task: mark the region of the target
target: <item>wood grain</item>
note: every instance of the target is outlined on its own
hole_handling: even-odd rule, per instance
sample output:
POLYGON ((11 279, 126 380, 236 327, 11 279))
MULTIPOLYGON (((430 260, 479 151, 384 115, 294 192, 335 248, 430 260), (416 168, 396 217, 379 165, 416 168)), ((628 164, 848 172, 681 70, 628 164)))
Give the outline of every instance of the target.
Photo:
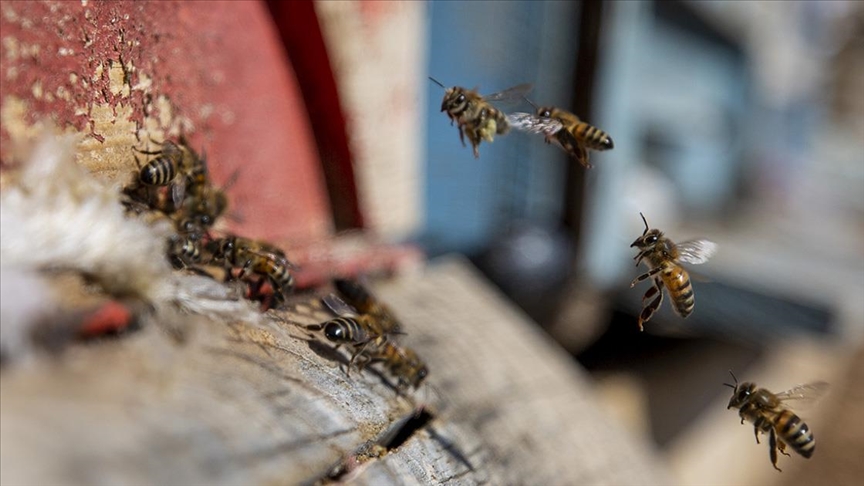
POLYGON ((386 376, 369 370, 346 377, 338 354, 303 339, 297 324, 312 323, 327 317, 314 296, 299 297, 291 311, 267 314, 257 323, 214 322, 192 316, 160 316, 161 322, 121 339, 72 348, 58 358, 43 358, 27 366, 5 367, 0 375, 0 451, 2 484, 314 484, 356 452, 415 416, 419 404, 428 407, 430 419, 398 448, 347 461, 356 466, 341 478, 359 484, 671 484, 667 476, 646 446, 627 436, 599 410, 586 378, 567 357, 478 276, 466 261, 452 259, 437 262, 424 273, 387 282, 375 289, 406 324, 405 343, 415 348, 432 369, 428 383, 409 397, 397 396, 386 376), (161 330, 167 325, 183 327, 186 340, 180 345, 161 330))

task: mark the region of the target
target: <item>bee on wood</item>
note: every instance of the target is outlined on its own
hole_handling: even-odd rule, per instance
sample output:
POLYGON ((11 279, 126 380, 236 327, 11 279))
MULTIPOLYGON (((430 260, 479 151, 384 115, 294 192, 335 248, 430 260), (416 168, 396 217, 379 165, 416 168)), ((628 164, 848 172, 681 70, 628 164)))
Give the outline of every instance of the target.
POLYGON ((410 388, 417 389, 429 374, 428 368, 413 349, 399 346, 387 340, 381 346, 368 348, 361 356, 357 366, 361 369, 369 364, 381 362, 383 366, 397 381, 397 388, 401 391, 410 388))
MULTIPOLYGON (((379 348, 394 334, 402 334, 395 321, 381 318, 382 313, 359 313, 357 309, 348 304, 335 295, 331 294, 322 298, 322 302, 338 317, 321 323, 306 326, 307 331, 322 332, 327 340, 336 344, 337 349, 341 344, 351 348, 351 357, 348 370, 367 349, 379 348)), ((377 303, 361 306, 367 310, 379 308, 377 303)), ((371 297, 366 292, 365 297, 371 297)))
MULTIPOLYGON (((185 139, 181 137, 179 143, 168 141, 163 142, 159 151, 148 151, 133 149, 138 153, 157 156, 139 169, 139 180, 145 186, 170 187, 171 201, 175 209, 180 207, 190 180, 203 171, 206 178, 206 161, 200 157, 187 143, 185 139)), ((162 210, 167 213, 174 212, 168 208, 153 208, 162 210)))
POLYGON ((602 151, 614 148, 613 140, 607 133, 581 120, 574 114, 556 107, 538 107, 526 99, 536 110, 536 114, 520 113, 514 113, 508 116, 508 122, 516 129, 532 133, 542 133, 545 137, 545 143, 554 143, 564 150, 571 158, 587 169, 592 167, 589 163, 588 149, 602 151))
POLYGON ((815 439, 807 424, 783 404, 788 400, 815 400, 827 390, 828 384, 822 381, 797 386, 789 390, 775 394, 750 382, 740 383, 730 369, 734 384, 723 383, 733 389, 733 395, 728 404, 727 409, 738 408, 742 425, 746 419, 754 425, 754 434, 758 445, 760 432, 769 435, 769 453, 773 467, 779 471, 783 471, 777 466, 778 452, 788 456, 785 450, 787 446, 802 456, 809 459, 815 450, 815 439))
POLYGON ((168 241, 168 256, 169 260, 176 269, 185 268, 202 262, 202 255, 203 251, 200 238, 191 235, 173 234, 168 241))
POLYGON ((446 112, 451 121, 451 126, 456 121, 461 143, 465 146, 464 137, 467 136, 472 145, 474 157, 479 159, 479 146, 482 141, 493 142, 495 135, 502 135, 507 133, 510 127, 506 115, 489 102, 494 102, 518 99, 524 97, 533 87, 529 84, 522 84, 503 91, 485 96, 480 95, 476 89, 468 89, 457 86, 446 88, 442 83, 430 77, 433 82, 446 90, 441 106, 441 111, 446 112))
POLYGON ((682 267, 680 263, 703 264, 716 253, 717 244, 706 240, 690 240, 677 245, 657 229, 650 229, 644 215, 640 214, 645 225, 644 233, 629 246, 640 250, 634 258, 637 267, 644 259, 649 267, 648 272, 639 276, 631 282, 631 288, 643 280, 653 279, 653 285, 643 296, 643 308, 638 320, 639 330, 643 331, 643 323, 648 321, 660 306, 663 299, 663 287, 667 289, 675 311, 682 318, 688 317, 694 309, 695 300, 690 277, 687 271, 682 267))
MULTIPOLYGON (((274 290, 274 296, 278 302, 284 302, 285 297, 294 289, 294 279, 291 271, 293 267, 281 249, 267 243, 233 235, 215 239, 207 243, 206 247, 208 252, 212 255, 212 261, 217 264, 221 263, 229 270, 239 268, 240 272, 237 278, 241 280, 253 273, 265 278, 270 282, 274 290)), ((253 295, 260 289, 260 284, 253 289, 253 295)))
POLYGON ((333 281, 337 290, 344 298, 346 302, 361 314, 365 314, 373 317, 386 332, 397 332, 401 329, 401 325, 388 307, 373 296, 366 287, 355 280, 341 279, 337 279, 333 281))

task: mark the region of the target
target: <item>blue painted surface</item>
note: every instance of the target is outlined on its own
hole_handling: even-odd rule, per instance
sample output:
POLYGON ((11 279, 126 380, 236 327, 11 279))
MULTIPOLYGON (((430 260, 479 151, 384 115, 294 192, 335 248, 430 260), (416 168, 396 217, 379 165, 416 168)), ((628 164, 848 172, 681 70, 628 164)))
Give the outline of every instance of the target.
MULTIPOLYGON (((485 247, 516 219, 526 218, 557 222, 563 191, 563 157, 539 138, 520 133, 512 133, 480 146, 480 159, 474 159, 470 145, 464 147, 460 144, 457 129, 439 109, 445 91, 430 81, 427 99, 426 196, 425 228, 419 240, 432 255, 450 251, 473 253, 485 247)), ((525 82, 536 84, 531 97, 545 103, 568 103, 563 94, 572 90, 568 84, 576 51, 576 30, 566 15, 576 19, 575 7, 569 3, 518 1, 506 2, 433 2, 429 4, 430 28, 428 73, 447 86, 479 87, 481 94, 489 94, 525 82)), ((507 112, 532 110, 526 103, 499 105, 507 112)))

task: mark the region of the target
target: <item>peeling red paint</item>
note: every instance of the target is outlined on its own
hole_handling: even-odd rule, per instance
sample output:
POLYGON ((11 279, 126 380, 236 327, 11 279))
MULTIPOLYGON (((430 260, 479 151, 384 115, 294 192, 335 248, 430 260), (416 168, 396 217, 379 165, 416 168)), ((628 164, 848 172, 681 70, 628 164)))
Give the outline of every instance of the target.
MULTIPOLYGON (((206 150, 215 182, 224 182, 235 169, 241 177, 229 192, 243 217, 242 223, 232 223, 232 230, 254 237, 298 241, 320 238, 330 233, 332 226, 323 177, 296 82, 264 5, 260 2, 139 2, 1 1, 0 6, 0 56, 1 104, 11 95, 28 103, 27 121, 32 122, 48 117, 62 127, 71 126, 103 142, 105 134, 94 133, 89 111, 94 105, 132 106, 132 119, 140 126, 145 115, 160 116, 156 96, 166 96, 176 116, 190 120, 192 127, 187 135, 194 146, 206 150), (128 97, 111 92, 110 65, 133 67, 123 73, 131 87, 139 85, 146 77, 152 82, 151 95, 133 88, 128 97), (102 72, 94 77, 101 64, 102 72)), ((0 140, 8 141, 7 127, 0 127, 0 140)))

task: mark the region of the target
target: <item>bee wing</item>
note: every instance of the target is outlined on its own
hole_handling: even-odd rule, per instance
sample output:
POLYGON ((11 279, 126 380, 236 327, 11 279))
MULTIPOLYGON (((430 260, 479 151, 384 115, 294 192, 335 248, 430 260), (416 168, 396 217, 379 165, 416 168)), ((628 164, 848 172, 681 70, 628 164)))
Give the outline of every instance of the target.
POLYGON ((818 399, 826 392, 829 386, 827 382, 821 381, 810 383, 796 386, 789 390, 776 394, 777 398, 782 401, 799 400, 801 404, 809 404, 816 401, 818 399))
POLYGON ((529 83, 525 83, 504 90, 499 92, 484 96, 482 97, 487 101, 504 101, 520 99, 522 98, 533 89, 533 85, 529 83))
POLYGON ((170 192, 173 204, 175 208, 180 208, 182 204, 185 197, 186 188, 187 182, 185 177, 180 177, 171 184, 170 192))
POLYGON ((716 253, 717 249, 717 244, 707 240, 698 239, 700 240, 689 240, 677 245, 679 254, 678 261, 691 264, 700 264, 704 263, 716 253))
POLYGON ((543 118, 527 113, 517 112, 506 115, 507 120, 512 128, 529 133, 543 134, 547 136, 554 135, 563 128, 563 124, 559 120, 550 118, 543 118))
POLYGON ((355 318, 360 316, 353 307, 346 303, 340 298, 334 294, 331 293, 321 299, 322 303, 327 307, 336 315, 343 317, 351 317, 355 318))

